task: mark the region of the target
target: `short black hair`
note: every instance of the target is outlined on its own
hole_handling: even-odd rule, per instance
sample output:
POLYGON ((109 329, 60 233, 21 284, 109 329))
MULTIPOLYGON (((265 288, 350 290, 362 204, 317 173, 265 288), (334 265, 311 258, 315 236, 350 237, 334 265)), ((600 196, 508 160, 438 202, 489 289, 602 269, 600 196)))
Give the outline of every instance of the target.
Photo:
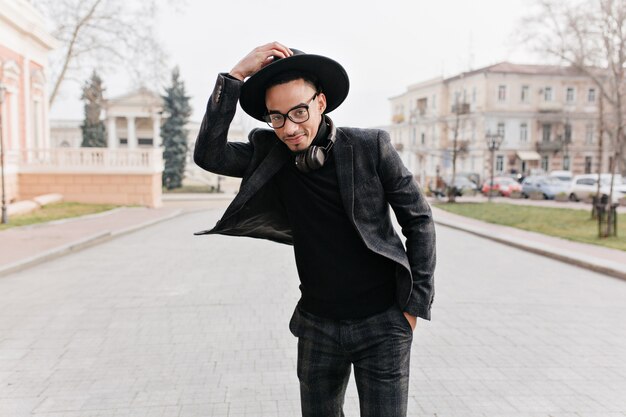
POLYGON ((270 88, 274 86, 287 83, 296 80, 301 79, 315 89, 316 92, 318 93, 322 92, 322 89, 317 78, 313 75, 304 71, 294 70, 279 73, 269 81, 266 86, 266 91, 270 88))

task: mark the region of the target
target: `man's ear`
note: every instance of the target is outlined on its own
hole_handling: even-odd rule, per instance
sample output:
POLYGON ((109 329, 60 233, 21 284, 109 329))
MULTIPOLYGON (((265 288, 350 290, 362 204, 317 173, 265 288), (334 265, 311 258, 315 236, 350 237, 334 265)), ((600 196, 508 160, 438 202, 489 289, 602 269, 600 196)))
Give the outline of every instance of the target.
POLYGON ((326 97, 324 93, 319 93, 318 98, 319 96, 318 104, 320 112, 323 113, 325 110, 327 106, 326 97))

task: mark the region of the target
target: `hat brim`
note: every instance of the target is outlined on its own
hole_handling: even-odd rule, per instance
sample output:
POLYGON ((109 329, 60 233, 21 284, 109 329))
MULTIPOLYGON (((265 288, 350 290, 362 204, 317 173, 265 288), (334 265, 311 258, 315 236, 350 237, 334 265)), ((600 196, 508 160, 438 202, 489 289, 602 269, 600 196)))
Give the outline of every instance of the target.
POLYGON ((264 121, 263 117, 267 111, 265 100, 265 96, 267 85, 276 75, 288 71, 300 71, 312 74, 317 78, 326 97, 327 105, 324 113, 329 113, 338 107, 347 97, 349 89, 349 78, 344 68, 337 62, 324 56, 308 54, 300 54, 275 61, 260 70, 245 81, 241 89, 240 104, 243 110, 252 117, 260 121, 264 121))

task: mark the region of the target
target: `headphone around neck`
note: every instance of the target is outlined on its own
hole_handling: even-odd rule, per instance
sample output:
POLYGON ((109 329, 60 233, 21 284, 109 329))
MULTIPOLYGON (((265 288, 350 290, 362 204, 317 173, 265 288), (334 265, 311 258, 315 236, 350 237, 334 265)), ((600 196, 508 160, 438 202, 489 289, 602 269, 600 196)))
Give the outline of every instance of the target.
POLYGON ((330 151, 334 145, 336 138, 336 129, 331 119, 327 116, 324 117, 330 129, 329 140, 328 144, 324 147, 320 146, 311 146, 305 151, 295 155, 295 163, 296 167, 300 172, 307 173, 319 169, 324 166, 324 164, 330 151))

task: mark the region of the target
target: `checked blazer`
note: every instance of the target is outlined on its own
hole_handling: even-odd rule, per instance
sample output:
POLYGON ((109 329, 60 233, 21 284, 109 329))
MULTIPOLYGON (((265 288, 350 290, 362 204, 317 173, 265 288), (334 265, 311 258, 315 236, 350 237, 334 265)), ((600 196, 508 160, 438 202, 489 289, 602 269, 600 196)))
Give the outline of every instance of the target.
MULTIPOLYGON (((429 320, 434 295, 435 245, 435 231, 430 208, 412 175, 403 165, 386 132, 375 129, 341 128, 337 129, 336 142, 332 150, 337 171, 340 195, 349 220, 369 249, 396 262, 396 299, 400 307, 409 314, 429 320), (394 228, 388 207, 393 209, 406 241, 406 249, 394 228)), ((293 161, 291 152, 270 129, 255 129, 250 132, 247 142, 227 142, 227 133, 235 113, 242 82, 220 73, 204 116, 194 150, 194 162, 204 169, 222 175, 242 178, 240 190, 214 228, 196 234, 220 234, 261 238, 292 245, 291 229, 286 211, 280 200, 277 189, 271 179, 287 161, 293 161)))

